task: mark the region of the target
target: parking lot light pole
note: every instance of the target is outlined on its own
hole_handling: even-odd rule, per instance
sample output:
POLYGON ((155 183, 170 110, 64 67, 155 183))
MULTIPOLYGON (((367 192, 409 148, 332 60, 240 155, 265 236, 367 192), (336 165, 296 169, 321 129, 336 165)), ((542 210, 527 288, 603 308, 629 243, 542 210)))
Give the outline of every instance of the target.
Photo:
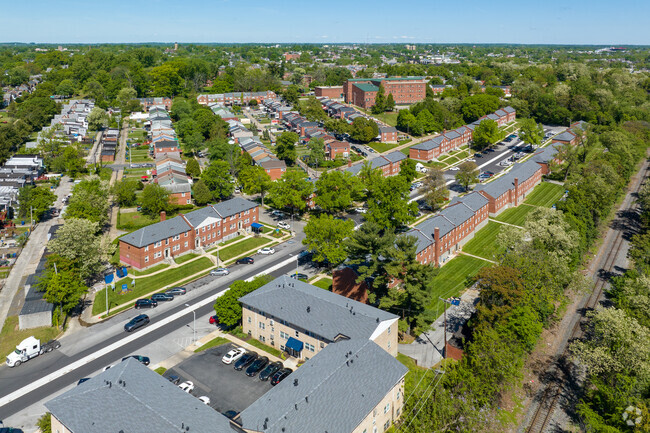
MULTIPOLYGON (((192 310, 193 316, 193 341, 195 344, 196 340, 196 330, 195 326, 196 320, 196 315, 195 310, 192 310)), ((186 303, 185 305, 186 307, 190 307, 190 305, 186 303)))

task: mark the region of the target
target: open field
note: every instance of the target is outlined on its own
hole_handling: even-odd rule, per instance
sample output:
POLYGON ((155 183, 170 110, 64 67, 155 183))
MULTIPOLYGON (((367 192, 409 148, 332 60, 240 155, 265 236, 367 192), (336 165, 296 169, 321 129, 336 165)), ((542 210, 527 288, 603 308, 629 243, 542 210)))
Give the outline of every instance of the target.
POLYGON ((492 260, 502 252, 496 245, 496 239, 501 230, 505 227, 504 225, 490 221, 487 225, 477 232, 473 239, 466 243, 462 250, 467 253, 492 260))
POLYGON ((514 208, 507 209, 500 214, 493 219, 518 226, 523 226, 529 213, 536 208, 523 203, 518 206, 514 208))
POLYGON ((22 330, 18 329, 18 316, 8 316, 0 333, 0 355, 3 359, 11 352, 12 352, 19 343, 26 338, 33 336, 42 342, 46 342, 56 337, 60 332, 58 328, 54 327, 44 327, 22 330))
MULTIPOLYGON (((224 248, 219 251, 219 256, 220 260, 224 262, 237 257, 252 249, 260 247, 265 244, 270 243, 269 239, 262 237, 254 237, 242 241, 230 246, 224 248)), ((213 255, 215 256, 218 254, 214 251, 213 255)))
POLYGON ((370 142, 372 143, 368 143, 368 145, 379 153, 382 153, 390 150, 398 146, 396 145, 398 144, 392 143, 370 142))
POLYGON ((543 182, 534 188, 533 192, 525 199, 524 203, 535 206, 550 207, 554 204, 561 198, 565 191, 564 186, 547 182, 543 182))

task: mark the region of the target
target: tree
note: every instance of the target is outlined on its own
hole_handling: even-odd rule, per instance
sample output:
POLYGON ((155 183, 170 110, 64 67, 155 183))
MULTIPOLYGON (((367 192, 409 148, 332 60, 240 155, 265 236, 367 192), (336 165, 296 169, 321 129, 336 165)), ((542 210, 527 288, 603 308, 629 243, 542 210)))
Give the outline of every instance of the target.
POLYGON ((137 95, 136 90, 131 87, 127 87, 120 89, 116 96, 116 100, 120 108, 123 112, 127 112, 126 111, 127 104, 131 101, 136 99, 137 95))
POLYGON ((359 275, 357 282, 368 280, 372 281, 373 292, 369 295, 370 304, 377 302, 377 295, 382 296, 388 284, 387 274, 385 270, 385 267, 389 258, 387 251, 395 242, 395 234, 390 230, 372 221, 368 221, 362 225, 350 236, 346 240, 345 245, 350 263, 358 265, 357 271, 359 275))
POLYGON ((385 91, 383 85, 384 84, 380 84, 379 89, 375 98, 375 102, 371 110, 372 114, 379 114, 385 111, 386 100, 385 91))
POLYGON ((292 165, 295 163, 297 156, 295 144, 300 138, 297 133, 285 131, 277 138, 276 145, 276 151, 278 158, 284 160, 288 165, 292 165))
POLYGON ((314 138, 309 141, 308 146, 309 151, 308 160, 308 165, 314 167, 318 167, 325 159, 324 140, 320 138, 314 138))
POLYGON ((135 205, 137 201, 136 191, 143 188, 142 182, 136 179, 125 179, 114 183, 116 184, 112 187, 113 201, 121 207, 126 207, 135 205))
POLYGON ((447 189, 446 180, 444 176, 444 172, 438 168, 434 167, 430 167, 423 183, 424 199, 433 211, 439 210, 444 202, 449 198, 449 190, 447 189))
POLYGON ((319 215, 321 216, 311 218, 304 228, 305 238, 302 242, 313 254, 314 260, 320 262, 327 261, 330 268, 339 264, 346 258, 345 246, 343 241, 353 233, 355 224, 352 220, 343 220, 337 219, 330 215, 319 215))
POLYGON ((469 185, 476 183, 478 180, 478 176, 479 172, 478 167, 475 163, 468 161, 459 164, 459 170, 455 176, 456 181, 466 190, 469 190, 469 185))
POLYGON ((191 176, 193 178, 197 178, 199 177, 201 173, 200 166, 197 160, 193 158, 192 158, 187 161, 187 163, 185 169, 187 174, 191 176))
POLYGON ((75 186, 65 214, 65 219, 74 218, 82 218, 97 223, 100 230, 108 220, 108 216, 109 204, 107 199, 109 191, 108 183, 95 176, 89 176, 75 186))
POLYGON ((168 211, 170 208, 170 200, 169 191, 156 183, 151 183, 144 187, 141 199, 142 207, 142 213, 153 217, 158 215, 163 211, 168 211))
POLYGON ((39 222, 43 216, 52 206, 56 200, 57 196, 47 188, 43 187, 27 186, 20 188, 18 196, 19 209, 18 218, 24 218, 30 217, 39 222))
POLYGON ((194 201, 195 201, 197 205, 202 206, 206 205, 213 200, 213 196, 211 192, 202 179, 200 179, 194 183, 192 189, 194 201))
POLYGON ((112 248, 99 233, 100 227, 98 223, 89 221, 84 219, 73 218, 71 219, 66 219, 64 225, 58 229, 56 237, 48 242, 48 248, 51 252, 71 261, 82 279, 89 279, 101 271, 103 264, 107 262, 112 248))
POLYGON ((357 117, 353 122, 351 128, 350 135, 352 139, 363 143, 367 143, 376 138, 379 133, 378 125, 373 121, 364 117, 357 117))
POLYGON ((405 178, 407 182, 411 182, 415 179, 417 175, 416 166, 417 162, 412 159, 407 159, 401 162, 399 176, 405 178))
POLYGON ((239 180, 243 187, 243 191, 247 194, 260 194, 262 206, 264 206, 264 198, 271 186, 272 182, 270 177, 266 171, 260 166, 247 166, 239 172, 239 180))
POLYGON ((376 176, 370 176, 370 183, 366 183, 368 199, 367 198, 368 211, 365 216, 366 220, 375 222, 381 226, 394 229, 408 223, 413 220, 417 212, 417 205, 414 201, 409 203, 409 182, 403 176, 394 176, 386 178, 380 175, 376 176))
POLYGON ((416 117, 407 109, 399 110, 397 121, 397 128, 402 131, 410 134, 414 127, 416 123, 416 117))
POLYGON ((86 286, 79 273, 71 270, 63 270, 52 275, 42 287, 44 287, 44 298, 53 305, 58 305, 62 314, 69 315, 78 304, 82 296, 88 292, 88 287, 86 286))
POLYGON ((299 106, 299 112, 304 116, 310 121, 325 121, 328 117, 324 110, 323 110, 321 102, 314 97, 315 96, 311 96, 306 100, 300 101, 299 106))
POLYGON ((499 108, 499 98, 493 95, 483 94, 477 94, 479 95, 474 95, 464 98, 461 104, 460 110, 466 122, 470 123, 477 120, 481 117, 495 111, 499 108))
POLYGON ((307 206, 306 202, 313 192, 313 184, 306 180, 306 176, 305 172, 292 170, 285 172, 281 178, 272 184, 269 192, 271 200, 276 207, 281 208, 290 207, 293 214, 297 211, 303 211, 307 206))
POLYGON ((290 104, 294 105, 298 103, 300 95, 299 87, 293 84, 288 86, 286 90, 282 93, 282 97, 290 104))
POLYGON ((39 418, 37 422, 37 426, 39 429, 41 433, 52 433, 51 424, 51 413, 47 411, 44 415, 39 418))
POLYGON ((478 150, 486 148, 494 144, 502 139, 503 134, 500 130, 496 121, 489 119, 485 119, 474 129, 473 136, 473 146, 478 150))
POLYGON ((101 108, 96 105, 89 114, 87 119, 89 126, 97 130, 101 129, 107 126, 109 122, 109 116, 107 112, 101 108))
POLYGON ((231 196, 234 190, 233 178, 230 173, 230 165, 225 161, 212 161, 201 175, 201 179, 212 193, 215 200, 219 201, 231 196))
POLYGON ((389 93, 386 99, 385 106, 385 111, 393 111, 395 108, 396 104, 393 96, 392 93, 389 93))
POLYGON ((57 85, 56 90, 56 94, 68 97, 72 96, 75 92, 76 87, 73 81, 69 79, 64 79, 57 85))
POLYGON ((272 276, 263 274, 255 277, 252 281, 248 282, 241 280, 237 280, 230 284, 230 289, 217 299, 214 305, 215 312, 219 319, 221 324, 228 327, 233 327, 240 323, 242 319, 242 307, 238 299, 245 295, 254 291, 273 280, 272 276))
POLYGON ((362 191, 362 185, 359 178, 346 171, 342 171, 333 170, 324 173, 316 182, 316 196, 315 203, 326 212, 333 213, 341 212, 347 209, 352 205, 354 201, 360 198, 362 191))
POLYGON ((544 136, 544 130, 542 124, 538 124, 532 119, 522 119, 518 120, 520 128, 519 133, 519 137, 527 144, 536 146, 540 144, 544 136))

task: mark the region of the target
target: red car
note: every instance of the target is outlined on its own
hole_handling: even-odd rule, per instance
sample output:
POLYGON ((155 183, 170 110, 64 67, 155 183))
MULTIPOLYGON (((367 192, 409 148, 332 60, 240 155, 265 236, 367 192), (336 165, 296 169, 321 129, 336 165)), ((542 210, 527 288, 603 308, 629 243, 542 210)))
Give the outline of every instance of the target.
POLYGON ((220 323, 220 322, 217 315, 214 315, 209 318, 209 323, 211 324, 215 324, 215 325, 220 323))

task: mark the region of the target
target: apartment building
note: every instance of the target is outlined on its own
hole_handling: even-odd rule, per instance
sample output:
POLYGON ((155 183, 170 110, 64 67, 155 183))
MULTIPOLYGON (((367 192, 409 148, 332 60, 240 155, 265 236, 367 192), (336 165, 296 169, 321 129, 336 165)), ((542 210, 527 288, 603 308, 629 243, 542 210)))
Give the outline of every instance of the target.
POLYGON ((161 213, 161 221, 128 234, 120 238, 119 244, 120 252, 120 261, 137 269, 142 269, 152 266, 169 258, 177 257, 199 248, 206 247, 233 238, 241 232, 251 232, 251 224, 258 222, 259 216, 258 204, 241 198, 234 198, 229 200, 202 208, 186 214, 181 214, 167 221, 165 213, 161 213))
POLYGON ((373 106, 380 86, 384 87, 385 95, 392 94, 397 105, 408 104, 412 104, 424 100, 426 96, 427 79, 424 77, 392 77, 390 78, 367 79, 357 78, 347 80, 343 87, 345 102, 353 104, 361 107, 367 109, 373 106))
POLYGON ((343 169, 357 176, 367 162, 372 169, 380 169, 382 174, 384 177, 393 176, 399 174, 400 172, 402 162, 408 158, 400 151, 396 151, 383 155, 378 156, 368 161, 364 161, 354 165, 350 165, 343 169))
POLYGON ((216 94, 201 94, 197 96, 197 102, 202 105, 208 105, 212 103, 217 103, 225 105, 248 105, 253 99, 259 103, 265 102, 265 100, 277 98, 277 96, 274 92, 269 90, 270 91, 252 92, 235 92, 216 94))
POLYGON ((497 179, 488 183, 479 185, 474 189, 488 199, 489 203, 489 216, 496 216, 506 208, 518 206, 525 198, 531 189, 541 182, 542 172, 542 166, 534 161, 526 161, 526 162, 514 165, 511 171, 497 179))

